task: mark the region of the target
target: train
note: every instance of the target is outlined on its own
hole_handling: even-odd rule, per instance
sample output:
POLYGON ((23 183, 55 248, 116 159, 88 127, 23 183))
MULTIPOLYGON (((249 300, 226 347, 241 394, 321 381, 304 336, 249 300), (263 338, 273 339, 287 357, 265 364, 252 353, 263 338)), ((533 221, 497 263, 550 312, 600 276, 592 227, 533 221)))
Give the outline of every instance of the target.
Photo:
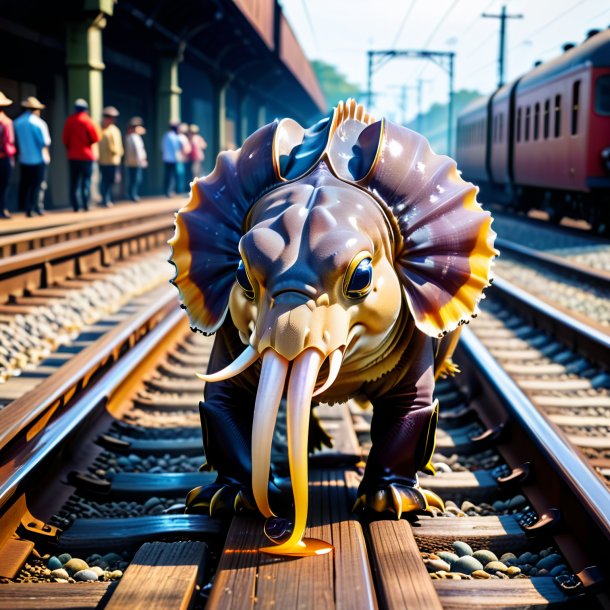
POLYGON ((610 232, 610 28, 602 31, 591 31, 580 45, 564 45, 564 54, 552 60, 535 65, 530 71, 486 96, 476 99, 464 109, 457 119, 456 158, 463 177, 480 186, 482 196, 523 212, 535 208, 546 210, 551 222, 560 222, 564 215, 586 220, 595 231, 610 232))

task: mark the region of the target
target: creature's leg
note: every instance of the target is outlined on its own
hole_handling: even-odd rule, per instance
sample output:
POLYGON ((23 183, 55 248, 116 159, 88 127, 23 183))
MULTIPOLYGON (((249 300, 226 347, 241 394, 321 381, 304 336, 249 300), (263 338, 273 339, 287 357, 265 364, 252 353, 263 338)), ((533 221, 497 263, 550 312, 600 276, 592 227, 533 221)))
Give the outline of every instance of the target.
POLYGON ((392 511, 399 517, 404 512, 427 509, 429 504, 442 507, 442 501, 433 493, 419 488, 416 471, 425 469, 433 453, 437 418, 437 405, 431 403, 434 384, 433 357, 431 339, 423 337, 415 341, 417 352, 403 378, 390 392, 373 400, 374 410, 371 428, 372 448, 368 458, 364 477, 359 487, 357 504, 379 512, 392 511))

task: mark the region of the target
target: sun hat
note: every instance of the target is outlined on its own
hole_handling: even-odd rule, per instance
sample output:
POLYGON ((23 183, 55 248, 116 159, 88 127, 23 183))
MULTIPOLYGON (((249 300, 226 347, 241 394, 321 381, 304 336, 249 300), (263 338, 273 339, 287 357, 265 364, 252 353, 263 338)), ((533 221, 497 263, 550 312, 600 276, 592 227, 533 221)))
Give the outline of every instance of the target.
POLYGON ((35 110, 41 110, 47 107, 43 104, 34 96, 30 96, 21 102, 21 107, 23 108, 35 110))
POLYGON ((0 107, 9 106, 14 102, 6 96, 1 90, 0 93, 0 107))
POLYGON ((105 106, 102 112, 103 116, 115 118, 119 116, 119 112, 116 107, 112 106, 105 106))

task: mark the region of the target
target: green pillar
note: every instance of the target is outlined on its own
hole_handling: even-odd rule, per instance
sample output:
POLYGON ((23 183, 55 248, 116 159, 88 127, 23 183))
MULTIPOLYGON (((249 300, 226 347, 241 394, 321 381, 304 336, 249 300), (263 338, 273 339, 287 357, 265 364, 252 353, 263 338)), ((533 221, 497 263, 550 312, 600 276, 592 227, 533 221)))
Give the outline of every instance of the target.
POLYGON ((266 107, 265 105, 261 105, 258 109, 258 114, 257 118, 258 126, 259 128, 263 126, 267 123, 267 116, 266 107))
POLYGON ((68 75, 68 101, 70 108, 75 99, 82 98, 88 101, 91 115, 96 121, 100 122, 103 105, 103 76, 104 64, 102 58, 103 43, 102 38, 102 31, 106 25, 106 17, 112 14, 112 2, 103 1, 93 2, 88 0, 85 4, 85 9, 78 20, 68 22, 66 29, 66 63, 68 75))
POLYGON ((214 140, 213 144, 214 148, 213 152, 215 158, 221 151, 226 149, 227 141, 226 118, 226 99, 230 81, 225 80, 216 82, 214 87, 213 108, 213 128, 214 140))
POLYGON ((161 191, 163 182, 163 168, 161 154, 161 146, 163 136, 168 129, 170 121, 181 121, 181 96, 182 90, 179 85, 179 64, 182 59, 182 52, 178 50, 170 55, 162 54, 159 60, 158 103, 157 109, 156 134, 154 150, 149 151, 150 176, 154 176, 153 181, 154 190, 161 191))

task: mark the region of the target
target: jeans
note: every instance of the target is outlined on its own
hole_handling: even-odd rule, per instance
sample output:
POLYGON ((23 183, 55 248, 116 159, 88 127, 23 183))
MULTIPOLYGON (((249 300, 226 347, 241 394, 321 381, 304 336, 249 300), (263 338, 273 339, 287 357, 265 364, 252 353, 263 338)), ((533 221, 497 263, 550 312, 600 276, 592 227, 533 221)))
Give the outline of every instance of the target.
POLYGON ((11 162, 11 158, 7 157, 3 158, 0 158, 0 212, 4 211, 6 207, 5 199, 13 167, 13 163, 11 162))
POLYGON ((34 165, 20 164, 19 200, 19 209, 25 210, 29 214, 39 210, 39 197, 41 186, 44 180, 45 172, 46 167, 44 163, 34 165))
POLYGON ((143 174, 143 169, 140 167, 127 167, 128 181, 128 196, 130 200, 135 201, 139 200, 139 191, 142 180, 143 174))
POLYGON ((164 194, 168 197, 180 190, 178 171, 177 170, 177 163, 164 162, 164 194))
POLYGON ((113 165, 100 165, 99 166, 101 177, 100 193, 102 197, 102 204, 105 206, 112 202, 112 189, 116 181, 117 166, 113 165))
POLYGON ((85 160, 69 160, 70 186, 70 202, 75 212, 81 207, 85 210, 89 210, 89 204, 91 181, 93 166, 93 161, 85 160))

